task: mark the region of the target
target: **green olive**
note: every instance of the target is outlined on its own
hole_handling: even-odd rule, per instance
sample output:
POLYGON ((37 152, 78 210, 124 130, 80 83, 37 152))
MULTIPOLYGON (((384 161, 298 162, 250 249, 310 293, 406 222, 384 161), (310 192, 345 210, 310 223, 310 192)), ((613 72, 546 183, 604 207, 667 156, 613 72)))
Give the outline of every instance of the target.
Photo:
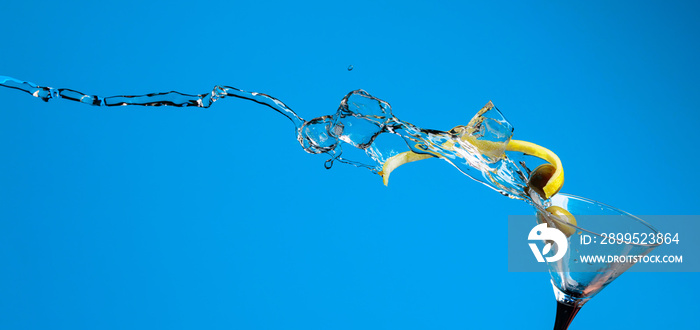
MULTIPOLYGON (((555 219, 550 222, 558 229, 568 237, 574 234, 576 230, 575 226, 578 224, 574 216, 567 210, 561 207, 557 206, 551 206, 546 209, 555 219), (570 224, 574 226, 565 225, 570 224)), ((547 222, 542 214, 538 212, 537 216, 538 218, 538 223, 545 223, 547 222)))
MULTIPOLYGON (((537 193, 543 199, 547 199, 545 193, 543 189, 552 177, 557 168, 554 165, 547 163, 539 166, 534 169, 531 173, 528 182, 528 187, 537 193)), ((556 191, 553 195, 559 191, 556 191)))

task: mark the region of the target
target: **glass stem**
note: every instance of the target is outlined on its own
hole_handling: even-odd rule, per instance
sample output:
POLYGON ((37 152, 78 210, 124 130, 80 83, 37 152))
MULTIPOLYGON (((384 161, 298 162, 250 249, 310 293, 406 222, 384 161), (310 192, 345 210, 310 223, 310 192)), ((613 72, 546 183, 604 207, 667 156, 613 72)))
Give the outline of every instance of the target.
POLYGON ((557 306, 556 317, 554 326, 554 330, 567 330, 569 326, 580 309, 582 305, 576 304, 572 305, 557 301, 557 306))

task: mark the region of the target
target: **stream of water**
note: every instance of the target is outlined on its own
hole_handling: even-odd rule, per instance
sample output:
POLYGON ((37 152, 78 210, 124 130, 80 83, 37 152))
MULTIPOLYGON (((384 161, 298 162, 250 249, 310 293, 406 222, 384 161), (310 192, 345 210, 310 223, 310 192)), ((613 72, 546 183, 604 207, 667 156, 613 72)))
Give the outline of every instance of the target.
POLYGON ((201 94, 187 94, 175 91, 133 95, 101 96, 88 94, 67 88, 57 88, 42 86, 10 77, 0 76, 0 86, 25 92, 47 102, 54 99, 63 99, 93 106, 113 107, 120 106, 160 106, 208 108, 218 100, 230 97, 256 102, 279 113, 289 119, 294 126, 296 137, 303 149, 309 153, 330 155, 324 166, 330 169, 336 161, 368 169, 375 173, 380 173, 385 162, 391 157, 409 150, 421 154, 430 154, 446 161, 471 178, 488 186, 508 197, 530 201, 530 197, 523 191, 527 184, 527 169, 523 163, 517 163, 506 156, 505 148, 513 134, 513 127, 491 102, 482 108, 467 125, 459 126, 447 131, 422 128, 394 117, 390 104, 362 90, 351 91, 342 99, 336 112, 306 120, 281 101, 267 94, 246 91, 230 86, 216 86, 209 92, 201 94), (489 148, 477 148, 476 144, 488 144, 489 148))

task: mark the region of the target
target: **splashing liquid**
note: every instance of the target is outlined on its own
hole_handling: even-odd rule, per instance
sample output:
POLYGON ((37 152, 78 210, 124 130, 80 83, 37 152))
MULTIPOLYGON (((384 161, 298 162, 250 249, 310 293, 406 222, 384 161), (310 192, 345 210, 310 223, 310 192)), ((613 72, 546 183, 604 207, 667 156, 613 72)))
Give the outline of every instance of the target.
POLYGON ((336 113, 305 120, 281 101, 266 94, 251 92, 228 86, 215 86, 211 92, 203 94, 186 94, 175 91, 142 95, 125 95, 104 97, 82 93, 71 89, 44 87, 28 82, 0 75, 0 86, 24 91, 47 102, 52 99, 65 99, 94 106, 126 106, 130 105, 153 106, 192 107, 208 108, 217 100, 229 97, 249 100, 268 107, 287 117, 294 125, 297 139, 306 152, 314 154, 326 153, 331 157, 324 164, 329 170, 336 161, 366 168, 375 173, 379 173, 384 163, 391 157, 408 150, 421 154, 430 154, 446 161, 471 178, 488 186, 506 196, 531 202, 531 197, 523 192, 527 184, 526 167, 520 167, 505 155, 505 149, 513 134, 513 128, 496 107, 490 102, 478 112, 466 126, 458 126, 449 131, 424 129, 398 119, 393 115, 390 104, 373 96, 363 90, 356 90, 349 93, 343 98, 336 113))

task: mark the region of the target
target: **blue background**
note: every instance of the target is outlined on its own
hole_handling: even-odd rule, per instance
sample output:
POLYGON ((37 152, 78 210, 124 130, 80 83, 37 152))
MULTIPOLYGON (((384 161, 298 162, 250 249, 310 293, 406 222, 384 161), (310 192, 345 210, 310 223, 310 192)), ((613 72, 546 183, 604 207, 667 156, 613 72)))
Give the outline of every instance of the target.
MULTIPOLYGON (((45 102, 14 90, 0 89, 0 188, 0 329, 122 329, 126 328, 213 329, 547 329, 553 324, 555 302, 547 273, 507 273, 506 254, 507 215, 531 213, 526 204, 504 198, 437 160, 408 165, 395 172, 388 188, 372 173, 343 164, 324 170, 325 157, 303 153, 286 118, 255 103, 227 98, 207 110, 145 107, 98 108, 67 101, 45 102)), ((699 44, 698 5, 693 2, 604 1, 467 4, 459 2, 370 2, 83 1, 5 1, 0 4, 0 74, 55 87, 64 87, 99 95, 136 94, 173 90, 205 94, 217 83, 275 95, 307 119, 334 112, 345 93, 360 87, 392 104, 395 116, 425 128, 447 129, 466 122, 491 99, 516 128, 515 137, 548 146, 562 158, 567 174, 563 191, 599 200, 637 214, 698 214, 697 172, 699 44)), ((700 302, 694 294, 699 273, 630 273, 622 276, 584 307, 571 328, 698 329, 700 302)))

